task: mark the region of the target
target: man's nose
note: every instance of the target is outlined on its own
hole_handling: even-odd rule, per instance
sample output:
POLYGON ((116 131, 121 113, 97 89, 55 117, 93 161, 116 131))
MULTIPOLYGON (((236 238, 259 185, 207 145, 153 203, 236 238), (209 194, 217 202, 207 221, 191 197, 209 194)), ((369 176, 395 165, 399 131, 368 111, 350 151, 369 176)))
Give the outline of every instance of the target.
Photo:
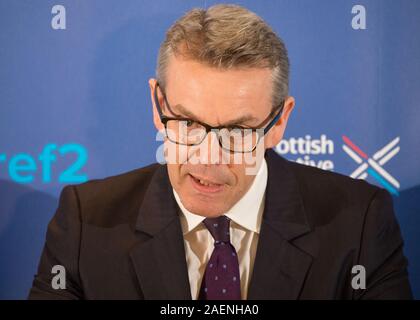
POLYGON ((207 135, 202 143, 200 147, 200 164, 222 164, 222 158, 224 155, 223 149, 220 146, 218 138, 217 132, 212 130, 207 135))

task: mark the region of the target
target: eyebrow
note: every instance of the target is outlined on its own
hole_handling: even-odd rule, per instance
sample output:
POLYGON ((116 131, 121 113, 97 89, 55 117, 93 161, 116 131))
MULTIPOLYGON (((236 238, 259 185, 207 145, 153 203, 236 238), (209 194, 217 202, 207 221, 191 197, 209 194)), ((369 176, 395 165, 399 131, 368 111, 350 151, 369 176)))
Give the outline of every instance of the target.
MULTIPOLYGON (((226 123, 222 124, 221 126, 227 127, 232 126, 244 124, 246 122, 250 122, 258 120, 259 119, 250 114, 246 114, 235 119, 231 120, 226 123)), ((188 110, 183 106, 181 104, 177 104, 172 108, 176 108, 181 114, 189 118, 190 118, 195 121, 201 122, 203 122, 198 119, 198 117, 188 110)), ((173 110, 170 111, 176 115, 173 110)))

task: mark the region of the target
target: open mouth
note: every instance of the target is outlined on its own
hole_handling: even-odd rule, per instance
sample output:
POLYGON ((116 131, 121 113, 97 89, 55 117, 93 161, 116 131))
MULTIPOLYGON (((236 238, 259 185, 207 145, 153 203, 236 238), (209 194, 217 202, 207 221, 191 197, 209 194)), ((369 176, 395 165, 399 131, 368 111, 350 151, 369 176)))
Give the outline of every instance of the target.
POLYGON ((219 184, 208 180, 193 176, 194 175, 189 174, 193 187, 197 190, 201 192, 208 193, 214 193, 218 192, 222 190, 224 185, 223 184, 219 184))

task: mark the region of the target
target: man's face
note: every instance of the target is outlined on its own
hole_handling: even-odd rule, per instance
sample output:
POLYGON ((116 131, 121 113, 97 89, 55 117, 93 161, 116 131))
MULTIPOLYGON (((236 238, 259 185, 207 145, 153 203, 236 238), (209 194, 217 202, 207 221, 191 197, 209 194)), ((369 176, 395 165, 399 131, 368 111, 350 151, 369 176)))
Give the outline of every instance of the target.
MULTIPOLYGON (((172 56, 167 68, 165 94, 173 112, 180 116, 202 122, 213 126, 236 125, 244 127, 255 127, 262 123, 270 114, 273 107, 271 102, 272 94, 272 83, 271 70, 260 68, 251 68, 224 70, 209 67, 198 62, 172 56)), ((180 197, 183 205, 188 210, 196 214, 208 217, 215 217, 225 213, 244 195, 251 185, 255 176, 246 173, 244 160, 239 163, 225 163, 210 161, 211 153, 216 153, 225 158, 227 153, 219 147, 214 133, 210 133, 206 137, 209 147, 200 149, 200 161, 191 163, 191 148, 180 156, 177 164, 168 164, 168 174, 173 187, 180 197)), ((290 113, 294 104, 294 99, 290 96, 286 101, 281 119, 269 132, 264 138, 263 148, 270 148, 275 146, 281 139, 290 113)), ((163 113, 167 116, 174 116, 166 107, 162 96, 159 91, 158 97, 163 113)), ((157 129, 162 131, 163 127, 155 106, 154 111, 154 121, 157 129)), ((157 82, 152 78, 149 82, 152 96, 157 82)), ((174 143, 167 141, 168 147, 177 147, 174 143)))

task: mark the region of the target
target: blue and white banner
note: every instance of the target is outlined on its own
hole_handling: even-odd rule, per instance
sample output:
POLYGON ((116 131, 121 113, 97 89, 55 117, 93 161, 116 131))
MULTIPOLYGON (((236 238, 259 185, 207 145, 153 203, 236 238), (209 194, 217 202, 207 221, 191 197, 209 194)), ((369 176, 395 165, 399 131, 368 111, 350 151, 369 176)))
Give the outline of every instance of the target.
MULTIPOLYGON (((208 7, 220 1, 176 0, 64 0, 58 1, 0 0, 0 299, 26 298, 35 272, 45 236, 47 224, 55 212, 59 193, 65 185, 113 175, 156 162, 156 149, 160 146, 153 123, 148 79, 154 77, 158 49, 168 27, 184 13, 194 7, 208 7)), ((288 49, 291 66, 290 93, 297 100, 284 139, 275 149, 280 154, 294 161, 337 172, 381 186, 393 195, 395 208, 405 241, 405 253, 409 260, 410 279, 416 298, 420 298, 420 194, 420 2, 416 0, 269 0, 257 1, 233 1, 255 12, 268 22, 284 41, 288 49)))

